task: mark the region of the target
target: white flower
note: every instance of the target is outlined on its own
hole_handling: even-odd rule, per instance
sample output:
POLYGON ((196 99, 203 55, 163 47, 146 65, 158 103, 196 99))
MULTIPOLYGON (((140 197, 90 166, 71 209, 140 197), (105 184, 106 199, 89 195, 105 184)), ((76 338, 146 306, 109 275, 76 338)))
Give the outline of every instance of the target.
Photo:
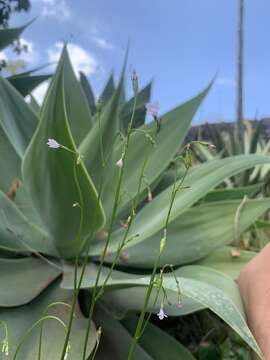
POLYGON ((116 166, 120 168, 124 167, 123 166, 123 159, 121 158, 116 162, 116 166))
POLYGON ((159 312, 158 314, 157 312, 157 316, 158 316, 160 320, 164 320, 163 319, 168 317, 164 312, 162 308, 161 308, 159 312))
POLYGON ((146 107, 147 111, 153 116, 156 117, 158 116, 159 108, 159 103, 157 102, 153 103, 147 103, 145 107, 146 107))
POLYGON ((47 144, 50 148, 54 148, 55 149, 59 148, 61 145, 54 139, 50 139, 49 137, 47 144))

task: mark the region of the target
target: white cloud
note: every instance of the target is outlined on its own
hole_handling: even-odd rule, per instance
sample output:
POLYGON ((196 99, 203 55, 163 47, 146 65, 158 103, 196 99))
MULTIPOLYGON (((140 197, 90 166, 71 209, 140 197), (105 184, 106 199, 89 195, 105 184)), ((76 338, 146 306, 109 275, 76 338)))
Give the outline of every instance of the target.
POLYGON ((101 49, 111 50, 115 47, 114 46, 104 39, 99 37, 96 37, 94 40, 98 47, 103 48, 101 49))
POLYGON ((49 85, 49 81, 46 81, 44 82, 38 86, 33 90, 32 94, 38 103, 41 105, 45 96, 49 85))
POLYGON ((223 86, 234 87, 236 86, 236 82, 233 78, 227 77, 219 77, 216 82, 216 84, 223 86))
POLYGON ((66 0, 41 0, 42 6, 41 16, 55 17, 59 20, 64 20, 70 18, 71 15, 70 10, 66 2, 66 0))
POLYGON ((39 60, 39 55, 35 48, 35 46, 33 42, 25 39, 26 38, 20 38, 20 42, 22 46, 27 46, 27 51, 23 51, 19 56, 19 58, 29 64, 37 63, 39 60))
MULTIPOLYGON (((77 75, 79 71, 83 71, 86 75, 90 75, 94 73, 98 70, 98 65, 97 61, 94 56, 78 45, 70 42, 67 46, 71 61, 77 75)), ((62 50, 63 44, 58 41, 52 48, 48 49, 48 58, 49 62, 58 62, 62 50)))

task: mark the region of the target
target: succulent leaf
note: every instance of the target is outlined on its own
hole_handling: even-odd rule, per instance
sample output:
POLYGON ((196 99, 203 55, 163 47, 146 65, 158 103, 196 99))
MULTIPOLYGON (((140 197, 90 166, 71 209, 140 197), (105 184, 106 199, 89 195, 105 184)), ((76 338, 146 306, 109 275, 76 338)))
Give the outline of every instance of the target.
MULTIPOLYGON (((36 224, 32 224, 10 199, 2 192, 0 190, 0 248, 6 250, 13 251, 18 253, 41 252, 50 255, 57 256, 58 253, 54 246, 52 240, 46 232, 36 224)), ((21 211, 25 211, 23 207, 21 211)))
MULTIPOLYGON (((186 264, 201 259, 219 247, 230 244, 235 236, 235 216, 241 200, 225 201, 208 203, 190 208, 174 220, 173 220, 168 229, 168 240, 160 260, 160 267, 166 264, 173 264, 174 266, 186 264)), ((123 267, 145 268, 152 268, 159 253, 159 242, 163 235, 163 231, 159 232, 136 245, 124 250, 125 256, 118 259, 117 264, 123 267)), ((257 219, 269 209, 270 205, 270 198, 261 199, 248 200, 242 210, 238 227, 238 233, 240 234, 251 226, 254 222, 257 219)), ((112 262, 114 258, 113 254, 106 257, 106 262, 112 262)))
POLYGON ((51 75, 39 75, 20 74, 12 76, 11 76, 7 78, 7 79, 22 96, 25 96, 32 92, 36 87, 45 81, 51 78, 51 75))
MULTIPOLYGON (((233 279, 213 269, 201 266, 185 266, 176 270, 176 275, 180 285, 180 292, 183 297, 192 299, 193 308, 188 304, 186 309, 194 311, 204 307, 209 308, 231 326, 261 358, 262 354, 255 340, 248 327, 244 317, 244 312, 238 287, 233 279)), ((123 292, 126 292, 126 309, 139 310, 142 306, 144 300, 145 294, 150 278, 149 276, 137 275, 117 271, 113 271, 106 287, 111 289, 104 297, 110 303, 123 303, 124 299, 123 292), (131 296, 132 285, 138 287, 145 287, 144 292, 139 293, 141 297, 137 300, 137 308, 133 308, 136 297, 131 296), (128 289, 118 290, 121 287, 129 287, 128 289)), ((184 313, 186 304, 183 300, 182 307, 178 308, 178 302, 172 302, 175 298, 170 299, 170 291, 178 295, 178 287, 173 275, 165 275, 162 284, 167 293, 169 299, 172 305, 166 306, 166 313, 170 315, 170 308, 177 313, 184 313)), ((82 288, 92 288, 95 284, 95 268, 92 264, 85 276, 82 288)), ((70 270, 64 274, 62 286, 67 289, 72 287, 74 273, 70 270)), ((151 301, 147 310, 151 312, 156 312, 162 298, 162 293, 155 307, 151 301)), ((110 269, 103 269, 103 282, 107 272, 110 269)))
POLYGON ((208 256, 194 263, 196 265, 200 265, 212 268, 232 277, 235 281, 237 279, 241 271, 245 265, 256 256, 257 252, 243 250, 241 249, 237 249, 237 256, 233 256, 235 248, 227 246, 218 249, 209 254, 208 256))
MULTIPOLYGON (((114 360, 126 360, 128 356, 129 348, 131 344, 132 338, 130 334, 120 322, 115 319, 108 310, 103 307, 97 307, 94 318, 96 324, 102 328, 102 335, 101 340, 96 357, 96 360, 110 360, 113 353, 114 360)), ((153 360, 138 344, 134 356, 133 360, 153 360)))
MULTIPOLYGON (((240 155, 219 160, 214 160, 193 168, 187 176, 183 186, 187 186, 190 188, 182 188, 176 195, 170 218, 170 223, 195 203, 202 197, 225 179, 251 167, 261 164, 269 164, 269 157, 256 155, 240 155)), ((159 231, 163 229, 168 211, 170 198, 172 190, 172 185, 161 193, 141 210, 134 219, 130 231, 129 236, 135 238, 127 244, 127 248, 133 246, 149 237, 159 231)), ((110 246, 109 251, 113 252, 116 248, 123 237, 124 229, 115 230, 110 246)), ((92 254, 98 254, 102 245, 95 244, 95 248, 92 246, 92 254)))
MULTIPOLYGON (((134 114, 133 127, 137 128, 143 125, 145 121, 146 111, 146 104, 150 101, 151 93, 152 83, 150 83, 144 87, 141 91, 139 91, 136 102, 135 115, 134 114)), ((124 104, 121 110, 120 117, 120 119, 121 125, 125 132, 127 131, 128 125, 130 121, 134 104, 135 99, 133 96, 131 99, 124 104)))
POLYGON ((86 76, 83 72, 80 72, 80 82, 85 94, 89 107, 91 111, 92 117, 96 112, 97 108, 96 107, 96 103, 94 94, 91 86, 86 76))
MULTIPOLYGON (((126 158, 126 164, 122 187, 127 195, 123 195, 121 201, 122 210, 126 209, 130 203, 130 200, 134 198, 137 194, 139 182, 144 164, 147 158, 147 163, 144 173, 147 182, 150 186, 166 169, 178 151, 184 139, 190 125, 191 121, 199 106, 207 94, 211 86, 211 83, 206 89, 197 96, 180 106, 162 116, 160 131, 157 133, 156 123, 154 121, 141 127, 139 132, 134 132, 130 139, 130 143, 126 158), (154 139, 155 143, 153 146, 142 130, 154 139)), ((118 179, 118 173, 116 168, 108 186, 105 190, 103 203, 107 214, 113 203, 113 197, 118 179)), ((120 144, 115 152, 114 159, 120 159, 122 151, 122 147, 120 144)), ((142 182, 141 192, 144 192, 147 186, 146 182, 142 182)))
MULTIPOLYGON (((195 360, 191 352, 182 345, 171 336, 170 336, 159 328, 150 323, 149 323, 146 328, 144 333, 139 341, 140 346, 151 356, 151 359, 168 360, 173 360, 177 359, 186 360, 195 360)), ((135 330, 138 319, 136 316, 130 316, 125 319, 122 322, 126 329, 130 332, 131 336, 133 335, 135 330)))
POLYGON ((0 50, 2 50, 6 47, 12 44, 12 42, 16 40, 27 27, 30 23, 27 24, 19 27, 0 29, 0 50))
POLYGON ((0 177, 0 189, 7 194, 10 189, 12 182, 16 179, 21 179, 21 159, 10 142, 6 134, 0 125, 0 165, 1 169, 5 169, 0 177))
POLYGON ((78 147, 89 131, 93 125, 93 121, 90 109, 89 108, 86 97, 80 83, 76 77, 70 61, 66 46, 64 46, 62 54, 61 59, 58 65, 59 69, 62 68, 63 74, 65 105, 66 103, 66 111, 68 118, 69 124, 74 141, 77 146, 78 147))
POLYGON ((25 151, 32 137, 38 123, 38 119, 36 115, 28 105, 25 101, 23 97, 17 91, 6 79, 0 77, 0 124, 17 153, 22 158, 25 151))
POLYGON ((263 185, 263 183, 259 183, 255 184, 241 187, 231 188, 225 188, 217 189, 212 191, 207 194, 203 201, 207 202, 218 201, 226 200, 241 199, 246 195, 249 198, 251 198, 258 194, 262 189, 263 185))
POLYGON ((65 48, 56 73, 53 79, 42 109, 40 122, 23 160, 22 168, 24 184, 44 225, 53 239, 55 246, 62 257, 67 258, 75 257, 78 250, 83 244, 91 231, 99 229, 103 225, 104 215, 96 190, 82 162, 77 163, 78 157, 77 150, 72 137, 69 124, 72 113, 67 107, 67 101, 71 102, 70 95, 71 89, 66 89, 70 84, 69 64, 65 48), (77 238, 81 214, 80 207, 72 207, 76 203, 80 203, 80 193, 76 182, 74 170, 77 176, 84 204, 79 204, 83 209, 82 240, 77 238), (45 144, 48 138, 56 139, 61 144, 67 147, 70 151, 62 149, 51 149, 45 144), (35 167, 33 172, 33 163, 35 167))
POLYGON ((116 89, 115 86, 114 82, 113 73, 112 73, 109 78, 102 92, 101 93, 100 98, 105 106, 106 105, 110 102, 114 93, 116 89))
POLYGON ((82 155, 86 167, 93 180, 97 187, 104 177, 106 183, 110 181, 110 175, 115 165, 112 160, 112 150, 116 141, 120 129, 119 116, 121 92, 123 92, 124 84, 124 76, 126 65, 126 59, 125 59, 119 83, 116 89, 107 104, 104 109, 100 114, 96 113, 96 120, 93 127, 80 146, 79 150, 82 155))
MULTIPOLYGON (((32 325, 46 315, 54 316, 59 318, 67 325, 70 308, 63 305, 53 306, 47 312, 46 310, 49 305, 56 302, 70 303, 72 296, 72 292, 61 290, 58 285, 58 280, 54 283, 38 297, 30 303, 24 306, 5 309, 1 307, 0 314, 1 320, 6 322, 9 333, 9 338, 10 358, 13 358, 16 349, 23 336, 32 325)), ((48 319, 43 322, 42 351, 42 358, 47 359, 60 359, 60 357, 64 343, 65 331, 64 327, 56 320, 48 319)), ((73 325, 70 340, 70 350, 68 355, 70 360, 82 359, 82 352, 85 333, 88 321, 82 315, 78 307, 76 311, 76 316, 73 321, 73 325)), ((24 341, 16 359, 21 360, 37 360, 38 354, 40 330, 40 326, 37 326, 24 341)), ((90 336, 88 341, 87 356, 90 356, 96 342, 96 334, 94 326, 92 322, 90 336)))
POLYGON ((28 303, 34 299, 44 290, 61 274, 61 268, 57 270, 57 265, 53 266, 38 258, 26 257, 27 258, 13 259, 0 259, 0 269, 2 277, 0 287, 0 307, 13 307, 23 305, 28 303))

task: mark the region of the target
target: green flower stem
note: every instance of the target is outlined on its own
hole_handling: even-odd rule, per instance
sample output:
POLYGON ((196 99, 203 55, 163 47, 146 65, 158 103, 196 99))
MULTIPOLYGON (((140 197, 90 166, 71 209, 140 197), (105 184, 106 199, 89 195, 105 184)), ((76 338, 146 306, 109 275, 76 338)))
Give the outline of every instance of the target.
MULTIPOLYGON (((62 305, 71 308, 70 304, 68 304, 64 302, 58 301, 60 302, 56 302, 49 304, 44 312, 44 316, 46 314, 51 307, 62 305)), ((39 360, 41 360, 42 342, 43 330, 43 322, 42 322, 40 331, 39 342, 38 359, 39 360)))
POLYGON ((100 279, 102 269, 110 241, 113 230, 113 226, 116 218, 119 204, 120 197, 120 193, 123 177, 125 165, 125 161, 130 139, 133 122, 136 108, 137 100, 137 93, 135 93, 135 97, 132 112, 131 118, 128 129, 126 141, 124 146, 123 157, 123 167, 121 168, 117 185, 112 213, 110 220, 110 222, 108 234, 104 248, 101 257, 93 291, 89 312, 89 316, 85 339, 83 355, 83 360, 87 359, 86 358, 86 353, 89 334, 95 305, 99 279, 100 279))
POLYGON ((67 329, 61 357, 61 360, 65 360, 64 359, 69 341, 72 325, 75 308, 80 287, 77 287, 77 275, 78 269, 79 259, 81 248, 81 241, 83 225, 84 217, 84 201, 78 177, 77 169, 78 163, 78 154, 76 153, 74 161, 73 174, 76 186, 78 190, 79 198, 80 218, 79 227, 76 239, 77 247, 75 265, 74 285, 73 294, 73 298, 67 329))
POLYGON ((143 326, 144 318, 149 301, 152 292, 154 279, 156 274, 156 271, 158 267, 161 255, 160 253, 156 260, 154 265, 149 283, 149 285, 147 289, 147 292, 145 297, 143 306, 137 325, 132 341, 128 356, 128 360, 132 360, 137 344, 137 343, 140 337, 142 328, 143 326))
MULTIPOLYGON (((142 335, 142 329, 145 329, 148 322, 149 322, 150 317, 149 315, 144 325, 144 319, 146 311, 152 291, 154 284, 154 279, 156 275, 157 268, 158 268, 162 252, 160 251, 158 256, 155 262, 149 283, 143 306, 132 341, 130 349, 128 356, 128 360, 132 360, 139 339, 142 335)), ((171 212, 175 198, 177 193, 182 187, 187 175, 189 169, 188 165, 184 174, 177 187, 176 184, 177 172, 175 175, 175 179, 171 195, 170 203, 169 208, 166 219, 164 229, 164 237, 166 243, 167 237, 167 233, 171 212)), ((186 151, 190 151, 188 146, 186 151)))
POLYGON ((50 315, 46 315, 48 316, 45 316, 36 321, 24 334, 21 339, 17 347, 14 355, 13 360, 16 360, 17 356, 22 345, 27 338, 34 329, 38 325, 46 320, 54 320, 58 322, 63 326, 66 331, 67 329, 66 324, 59 318, 55 316, 50 315))
POLYGON ((145 159, 139 181, 138 190, 135 198, 135 202, 134 205, 131 210, 130 217, 127 230, 125 232, 123 239, 119 245, 116 254, 112 263, 109 271, 96 297, 95 301, 97 301, 102 294, 107 283, 110 278, 113 271, 115 267, 117 261, 120 255, 122 250, 126 244, 128 237, 128 235, 130 231, 131 225, 135 216, 139 200, 139 196, 141 189, 142 182, 143 180, 144 172, 148 159, 145 159))

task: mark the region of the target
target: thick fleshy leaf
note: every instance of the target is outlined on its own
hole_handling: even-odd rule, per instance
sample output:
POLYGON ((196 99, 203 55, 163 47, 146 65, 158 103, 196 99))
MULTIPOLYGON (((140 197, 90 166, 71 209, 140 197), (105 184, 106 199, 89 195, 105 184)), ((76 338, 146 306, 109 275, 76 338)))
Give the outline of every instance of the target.
MULTIPOLYGON (((118 310, 133 310, 140 311, 143 305, 144 298, 146 293, 146 287, 149 283, 149 278, 143 278, 148 275, 139 275, 117 271, 113 271, 111 279, 109 279, 106 289, 109 290, 103 298, 107 305, 114 307, 118 310), (118 288, 121 290, 114 290, 118 288)), ((188 314, 203 308, 201 304, 190 299, 184 295, 181 297, 182 303, 182 307, 172 306, 165 306, 166 313, 172 316, 176 316, 188 314)), ((88 264, 82 283, 82 289, 94 288, 96 276, 98 270, 97 266, 93 264, 88 264)), ((65 265, 63 269, 64 273, 63 279, 61 285, 64 289, 73 289, 74 281, 74 266, 65 265)), ((154 306, 155 293, 153 293, 149 302, 148 310, 152 312, 158 312, 162 296, 160 296, 160 301, 154 306)), ((169 291, 168 296, 172 304, 176 304, 178 300, 178 294, 173 291, 169 291)), ((100 279, 100 284, 102 284, 108 274, 109 270, 107 267, 103 267, 100 279)), ((81 267, 78 270, 78 277, 81 272, 81 267)))
POLYGON ((71 153, 77 151, 71 134, 69 124, 70 112, 68 112, 67 101, 71 103, 77 99, 70 99, 70 89, 66 92, 70 75, 66 69, 67 54, 64 49, 55 77, 52 82, 41 112, 41 117, 38 128, 25 155, 22 167, 24 184, 44 225, 52 237, 56 248, 62 257, 69 258, 76 256, 79 247, 83 245, 91 229, 95 230, 101 227, 104 221, 104 214, 94 186, 82 162, 77 163, 77 155, 71 153), (83 209, 81 241, 77 236, 79 230, 80 216, 80 207, 74 207, 73 204, 81 202, 75 174, 76 173, 83 201, 80 205, 83 209), (47 138, 53 138, 71 150, 72 152, 62 149, 50 149, 46 144, 47 138))
MULTIPOLYGON (((172 305, 168 305, 164 311, 170 314, 170 307, 176 314, 174 315, 187 313, 184 309, 186 305, 189 312, 192 308, 186 299, 191 299, 193 306, 193 311, 206 307, 210 309, 220 317, 234 329, 247 343, 257 354, 262 355, 258 346, 248 327, 244 318, 244 313, 239 290, 234 280, 222 273, 206 267, 200 266, 186 266, 176 270, 176 274, 180 287, 181 303, 182 307, 179 308, 177 299, 178 291, 178 286, 173 276, 169 275, 165 275, 163 281, 163 286, 172 305), (175 294, 171 298, 171 293, 175 294)), ((118 271, 114 271, 111 276, 106 286, 107 290, 103 297, 108 303, 123 306, 123 292, 126 291, 126 308, 131 310, 135 304, 139 307, 133 310, 140 310, 143 303, 144 297, 141 292, 138 299, 134 298, 134 293, 130 292, 132 286, 144 287, 144 295, 149 284, 149 276, 137 275, 118 271), (112 290, 115 288, 126 287, 130 286, 128 289, 120 290, 112 290)), ((95 272, 98 266, 90 265, 85 274, 82 286, 84 288, 91 288, 95 286, 95 272)), ((63 288, 71 288, 73 284, 74 269, 64 269, 64 278, 62 284, 63 288)), ((153 304, 154 292, 148 310, 155 313, 163 298, 162 291, 155 307, 153 304)), ((100 281, 99 286, 103 283, 109 269, 104 269, 100 281)))
POLYGON ((1 275, 0 288, 0 307, 11 307, 23 305, 34 299, 56 279, 61 273, 61 268, 56 268, 60 265, 55 264, 54 266, 38 258, 26 257, 27 258, 15 259, 0 259, 0 271, 1 275))
POLYGON ((116 139, 117 134, 120 128, 119 120, 119 116, 121 93, 123 92, 125 68, 127 59, 125 59, 119 83, 110 100, 103 110, 99 119, 96 119, 94 126, 85 138, 80 147, 79 150, 84 160, 85 165, 95 184, 98 188, 101 181, 102 175, 105 179, 106 184, 110 179, 111 168, 115 167, 111 160, 112 156, 112 152, 116 139), (105 166, 103 168, 103 161, 105 166))
MULTIPOLYGON (((146 112, 146 108, 145 106, 150 100, 152 83, 150 83, 142 89, 138 94, 137 96, 136 107, 133 122, 133 128, 137 128, 143 125, 145 121, 146 112)), ((126 131, 130 122, 135 99, 134 100, 134 97, 129 100, 129 101, 125 103, 122 109, 120 114, 120 118, 121 124, 124 130, 126 131)))
MULTIPOLYGON (((119 313, 132 310, 135 311, 140 312, 143 306, 144 301, 146 294, 147 288, 140 286, 127 287, 129 288, 114 289, 106 292, 103 298, 103 300, 108 307, 119 313)), ((172 306, 165 303, 164 308, 164 312, 169 316, 182 316, 190 314, 201 310, 205 308, 205 306, 182 294, 181 297, 181 306, 172 306)), ((158 313, 160 309, 160 305, 163 299, 163 295, 160 295, 155 306, 154 304, 156 293, 154 290, 150 297, 149 304, 146 310, 153 313, 158 313)), ((178 294, 174 291, 166 290, 166 293, 171 304, 178 304, 178 294)))
POLYGON ((242 199, 245 195, 250 198, 254 197, 258 192, 262 190, 263 184, 264 183, 260 183, 256 184, 242 187, 238 187, 230 189, 224 188, 226 189, 219 189, 209 192, 203 200, 204 201, 208 202, 212 201, 231 200, 238 199, 242 199))
POLYGON ((68 119, 69 124, 74 141, 77 146, 81 143, 90 129, 93 123, 91 112, 88 105, 86 97, 80 83, 76 77, 72 67, 66 47, 64 47, 62 55, 59 66, 59 68, 62 68, 64 81, 64 92, 66 108, 66 112, 68 119))
MULTIPOLYGON (((72 298, 72 292, 61 290, 58 286, 58 280, 38 297, 27 305, 19 307, 6 309, 1 307, 0 312, 0 319, 6 323, 9 331, 9 348, 10 358, 13 358, 15 350, 25 334, 35 322, 39 320, 46 315, 58 317, 67 325, 70 308, 64 305, 59 305, 46 309, 51 303, 59 302, 70 303, 72 298)), ((41 359, 60 359, 61 354, 64 343, 65 333, 64 327, 56 320, 52 319, 48 319, 43 322, 42 342, 41 351, 41 359)), ((88 320, 83 317, 78 307, 74 318, 70 340, 70 351, 67 357, 71 360, 77 360, 82 358, 83 344, 88 320)), ((16 359, 21 360, 38 360, 38 354, 40 329, 40 325, 33 330, 23 343, 16 359)), ((92 326, 88 342, 87 357, 91 354, 96 342, 96 333, 94 325, 92 326)))
MULTIPOLYGON (((168 239, 164 250, 161 257, 160 266, 167 264, 180 265, 193 262, 204 257, 221 246, 228 245, 234 240, 235 234, 235 219, 237 210, 242 200, 232 200, 230 201, 213 202, 193 207, 179 216, 169 225, 168 232, 168 239)), ((118 259, 117 264, 124 267, 147 268, 152 268, 155 261, 159 253, 159 245, 160 241, 163 236, 163 232, 161 231, 146 240, 124 251, 122 256, 118 259)), ((240 234, 247 229, 263 214, 270 208, 270 198, 247 201, 241 212, 237 232, 240 234)), ((111 263, 114 258, 113 254, 105 259, 111 263)))
POLYGON ((0 78, 0 124, 2 128, 6 134, 10 142, 20 157, 22 158, 26 148, 30 141, 33 134, 38 123, 38 120, 36 115, 25 101, 23 97, 17 91, 9 82, 9 81, 1 77, 0 78))
POLYGON ((0 248, 6 250, 13 251, 18 253, 33 252, 31 253, 40 252, 50 255, 57 256, 58 254, 50 237, 43 229, 32 223, 26 218, 23 213, 26 209, 22 207, 22 213, 17 207, 4 193, 0 191, 0 248))
MULTIPOLYGON (((130 139, 130 144, 126 155, 125 168, 122 185, 122 188, 125 194, 121 197, 121 202, 120 206, 125 209, 133 198, 137 195, 139 181, 146 160, 147 158, 147 164, 144 171, 144 175, 147 180, 142 183, 141 188, 141 192, 145 191, 147 184, 151 185, 165 170, 173 159, 184 139, 190 125, 192 119, 201 103, 207 94, 211 86, 211 83, 207 88, 196 97, 167 113, 161 117, 161 130, 156 134, 156 123, 152 122, 140 128, 139 131, 133 133, 130 139), (155 145, 152 145, 144 132, 151 136, 155 140, 155 145)), ((118 181, 118 168, 115 167, 111 182, 105 190, 103 205, 104 204, 106 213, 110 212, 113 202, 115 191, 118 181)), ((115 160, 120 159, 122 152, 122 147, 120 144, 114 153, 115 160)))
POLYGON ((184 168, 176 172, 175 169, 169 169, 162 174, 160 178, 160 179, 157 180, 157 185, 153 184, 152 185, 153 189, 152 194, 153 197, 155 197, 164 190, 166 189, 176 181, 174 180, 177 180, 181 178, 185 172, 184 169, 184 168), (177 179, 176 177, 177 175, 177 179))
POLYGON ((212 160, 216 158, 220 158, 221 157, 219 153, 217 153, 217 151, 210 149, 207 147, 199 143, 197 143, 193 148, 194 154, 197 159, 199 159, 200 162, 208 161, 212 160))
POLYGON ((0 126, 0 168, 3 169, 2 174, 0 177, 0 189, 7 194, 12 186, 12 182, 17 179, 21 179, 21 170, 20 168, 21 164, 21 160, 19 156, 14 149, 9 140, 6 134, 0 126))
POLYGON ((96 106, 95 97, 93 91, 89 82, 86 76, 83 72, 80 72, 80 82, 85 94, 90 109, 93 116, 96 112, 96 106))
POLYGON ((116 89, 115 88, 114 80, 113 75, 113 73, 112 73, 109 78, 102 92, 101 93, 100 98, 102 101, 104 105, 108 104, 110 100, 111 100, 114 93, 116 89))
POLYGON ((237 249, 233 247, 223 247, 214 251, 206 257, 196 262, 195 264, 204 266, 209 267, 227 274, 235 280, 239 276, 240 272, 249 261, 253 259, 253 258, 257 253, 250 251, 246 251, 241 249, 237 249))
POLYGON ((13 201, 17 208, 24 216, 26 218, 30 221, 29 222, 35 225, 39 228, 43 230, 44 234, 48 232, 44 229, 44 226, 38 213, 34 207, 30 197, 25 188, 23 184, 19 184, 19 186, 17 189, 14 200, 13 201))
POLYGON ((23 96, 25 96, 29 94, 39 85, 45 81, 51 78, 51 75, 28 75, 18 74, 20 75, 15 75, 7 78, 7 79, 18 92, 23 96))
MULTIPOLYGON (((125 360, 128 358, 128 354, 132 339, 132 337, 122 324, 112 316, 112 315, 106 308, 98 306, 95 311, 94 316, 94 320, 97 328, 101 326, 102 330, 102 334, 100 344, 96 356, 96 360, 111 360, 113 355, 113 360, 125 360)), ((136 360, 153 360, 138 344, 133 359, 136 360)))
POLYGON ((12 42, 16 40, 21 34, 29 24, 26 24, 26 25, 19 27, 10 28, 4 29, 0 29, 0 50, 2 50, 6 47, 12 44, 12 42))
MULTIPOLYGON (((214 160, 201 165, 194 168, 185 179, 183 186, 187 186, 190 188, 182 188, 176 195, 170 217, 170 223, 204 196, 211 190, 226 178, 234 175, 242 171, 257 165, 270 162, 269 158, 264 156, 250 155, 241 155, 219 160, 214 160)), ((134 219, 130 229, 129 235, 133 240, 126 245, 126 248, 131 247, 148 238, 152 235, 163 229, 169 208, 172 190, 173 185, 161 193, 141 210, 134 219)), ((111 242, 109 250, 113 252, 117 248, 119 243, 123 238, 125 229, 121 228, 114 232, 111 242)), ((95 244, 95 247, 92 247, 92 254, 98 254, 101 250, 104 244, 95 244)))
MULTIPOLYGON (((142 336, 139 340, 139 345, 150 355, 152 359, 165 360, 173 360, 177 359, 186 360, 195 360, 192 354, 187 349, 171 336, 157 327, 150 323, 149 323, 146 328, 142 336)), ((126 329, 130 332, 131 336, 134 334, 138 320, 138 318, 134 316, 130 316, 122 321, 122 322, 126 329)))
POLYGON ((254 229, 270 229, 270 223, 267 221, 259 220, 255 222, 254 225, 254 229))
POLYGON ((40 106, 36 99, 35 98, 32 94, 29 95, 30 99, 29 104, 33 111, 37 114, 39 114, 40 110, 40 106))

